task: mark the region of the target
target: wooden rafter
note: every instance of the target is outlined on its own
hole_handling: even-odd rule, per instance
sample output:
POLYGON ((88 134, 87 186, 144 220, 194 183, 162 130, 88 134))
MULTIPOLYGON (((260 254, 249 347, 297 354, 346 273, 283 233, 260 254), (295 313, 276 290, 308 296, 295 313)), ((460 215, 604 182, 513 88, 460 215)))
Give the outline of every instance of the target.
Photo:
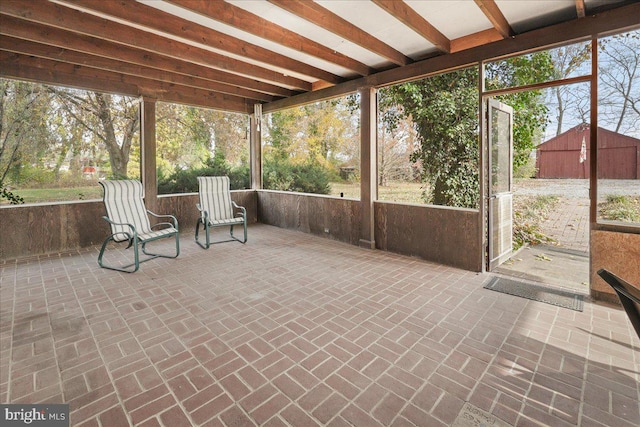
POLYGON ((496 30, 505 38, 513 36, 514 32, 510 25, 502 13, 497 5, 494 0, 474 0, 475 2, 485 15, 490 21, 496 30))
POLYGON ((400 52, 376 38, 320 5, 312 1, 303 2, 288 0, 268 0, 268 1, 293 14, 315 24, 324 29, 338 35, 347 40, 379 55, 400 66, 405 65, 412 62, 412 60, 400 52))
POLYGON ((0 35, 15 37, 21 39, 111 59, 154 68, 166 71, 194 76, 217 82, 221 82, 278 96, 291 96, 294 92, 288 89, 218 70, 191 63, 176 60, 172 58, 88 36, 67 31, 4 15, 0 15, 0 35))
POLYGON ((362 63, 330 49, 325 46, 269 21, 263 18, 231 4, 220 0, 168 0, 168 2, 247 32, 251 34, 335 64, 353 71, 362 76, 372 74, 375 70, 362 63))
POLYGON ((339 97, 353 92, 362 87, 379 87, 414 80, 443 72, 471 66, 477 66, 478 62, 534 50, 544 47, 553 46, 571 40, 587 39, 614 32, 621 29, 639 29, 640 25, 637 18, 640 14, 640 3, 634 3, 595 15, 588 26, 577 20, 569 21, 524 33, 513 39, 502 40, 449 54, 430 58, 410 64, 404 67, 397 67, 314 92, 303 93, 290 98, 280 99, 263 106, 263 113, 267 113, 323 100, 339 97))
POLYGON ((493 28, 482 31, 466 36, 455 39, 451 41, 451 53, 457 52, 463 50, 468 49, 504 39, 504 38, 496 29, 493 28))
POLYGON ((0 76, 11 78, 18 78, 59 85, 66 85, 90 90, 103 91, 114 91, 121 94, 132 96, 149 96, 162 101, 173 102, 195 105, 205 105, 209 107, 231 111, 247 113, 253 108, 253 103, 243 98, 195 88, 170 85, 150 79, 129 76, 125 77, 109 72, 41 58, 36 58, 4 51, 0 51, 0 61, 3 65, 0 70, 0 76))
MULTIPOLYGON (((264 111, 354 92, 365 86, 382 86, 410 80, 437 72, 472 65, 478 61, 533 50, 574 40, 636 29, 639 3, 616 0, 616 5, 606 5, 597 15, 593 9, 587 26, 582 19, 567 20, 567 25, 532 29, 504 41, 505 36, 514 34, 494 0, 475 1, 496 27, 450 40, 429 30, 430 12, 410 8, 408 0, 372 0, 406 27, 419 32, 441 50, 427 50, 422 61, 377 70, 333 50, 315 26, 294 26, 296 32, 286 29, 293 16, 277 5, 286 4, 304 8, 302 15, 307 17, 327 9, 315 7, 324 2, 272 0, 273 5, 232 3, 220 0, 162 0, 166 8, 157 8, 145 1, 121 0, 0 0, 0 49, 3 61, 0 65, 0 75, 80 87, 189 103, 188 98, 196 105, 224 109, 224 102, 230 102, 228 110, 243 111, 254 103, 265 103, 264 111), (266 10, 265 17, 259 16, 246 10, 266 10)), ((576 17, 585 13, 585 0, 575 0, 576 17)), ((322 26, 330 29, 343 24, 332 13, 330 22, 322 26)), ((394 19, 380 11, 374 19, 394 19)), ((535 11, 533 18, 540 20, 544 13, 535 11)), ((347 32, 354 28, 346 24, 340 31, 347 32)), ((412 47, 412 55, 418 55, 419 48, 412 47)), ((312 19, 321 23, 322 15, 312 19)), ((388 37, 401 37, 398 33, 388 37)))
POLYGON ((584 18, 586 15, 586 9, 584 0, 575 0, 576 6, 576 13, 578 18, 584 18))
POLYGON ((373 0, 373 2, 420 35, 433 44, 442 52, 447 53, 451 52, 451 43, 449 39, 402 0, 373 0))
POLYGON ((344 81, 341 77, 326 71, 261 47, 187 20, 161 11, 157 9, 135 1, 73 0, 64 0, 65 4, 72 5, 90 13, 96 12, 118 18, 118 19, 202 44, 239 56, 244 57, 270 65, 276 66, 334 84, 344 81))
POLYGON ((145 50, 151 52, 241 75, 249 76, 299 90, 310 90, 312 86, 309 82, 258 66, 203 49, 169 39, 112 21, 48 2, 27 2, 16 0, 1 0, 0 5, 0 13, 4 15, 18 17, 42 24, 59 28, 64 28, 82 34, 145 50))
POLYGON ((229 84, 208 80, 198 77, 177 73, 95 55, 52 46, 3 35, 0 39, 0 50, 78 65, 121 74, 124 81, 125 75, 155 80, 166 83, 212 91, 238 96, 259 101, 269 102, 275 100, 275 96, 229 84))

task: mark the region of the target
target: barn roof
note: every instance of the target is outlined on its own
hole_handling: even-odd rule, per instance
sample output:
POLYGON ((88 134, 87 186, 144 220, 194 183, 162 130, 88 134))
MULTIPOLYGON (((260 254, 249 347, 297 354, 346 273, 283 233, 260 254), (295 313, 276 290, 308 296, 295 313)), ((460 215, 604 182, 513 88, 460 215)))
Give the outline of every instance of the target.
MULTIPOLYGON (((537 149, 541 151, 554 151, 563 150, 577 151, 581 150, 582 144, 582 139, 584 138, 587 150, 589 149, 590 135, 590 125, 582 123, 538 145, 537 149)), ((612 131, 598 126, 598 143, 600 148, 607 148, 636 146, 640 146, 640 139, 612 131)))

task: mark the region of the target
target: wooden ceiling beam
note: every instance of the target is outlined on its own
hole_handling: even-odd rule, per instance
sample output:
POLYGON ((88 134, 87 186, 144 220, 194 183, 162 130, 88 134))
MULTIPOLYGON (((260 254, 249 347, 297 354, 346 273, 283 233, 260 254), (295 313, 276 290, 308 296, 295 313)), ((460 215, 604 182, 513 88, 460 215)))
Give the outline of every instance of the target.
POLYGON ((295 15, 316 25, 341 37, 392 62, 397 65, 404 66, 414 61, 400 52, 334 13, 315 2, 311 1, 273 0, 267 0, 271 3, 295 15))
POLYGON ((246 89, 239 87, 191 76, 185 75, 98 56, 20 39, 9 36, 2 36, 0 40, 0 49, 10 52, 79 65, 111 72, 154 80, 170 84, 174 84, 233 95, 264 102, 274 101, 276 97, 263 93, 246 89))
POLYGON ((66 63, 31 57, 10 52, 0 51, 0 61, 3 65, 0 69, 0 75, 3 77, 71 87, 101 92, 107 92, 136 97, 145 96, 167 102, 172 102, 236 112, 249 113, 253 111, 253 103, 249 100, 239 97, 177 85, 172 85, 148 79, 123 75, 118 75, 114 73, 66 63))
POLYGON ((267 113, 332 98, 340 97, 354 92, 363 87, 381 87, 413 80, 448 71, 476 65, 481 61, 492 60, 517 54, 522 54, 543 48, 547 48, 609 35, 640 28, 640 23, 637 18, 640 14, 640 3, 632 3, 625 6, 588 16, 589 25, 585 25, 582 20, 574 20, 531 31, 506 39, 445 55, 441 55, 401 67, 379 72, 374 75, 353 80, 331 87, 313 92, 302 93, 293 97, 282 99, 263 105, 263 113, 267 113))
POLYGON ((373 0, 374 3, 430 42, 439 50, 444 53, 450 53, 451 49, 450 40, 419 14, 402 0, 373 0))
POLYGON ((164 12, 136 1, 114 0, 109 1, 99 0, 63 0, 64 5, 70 5, 88 13, 98 12, 131 23, 149 28, 172 36, 176 36, 190 41, 224 51, 237 56, 244 57, 266 64, 335 84, 345 81, 342 77, 261 47, 187 20, 164 12))
POLYGON ((77 72, 81 67, 54 61, 42 60, 12 52, 0 51, 0 61, 2 65, 0 69, 0 75, 5 78, 30 81, 37 83, 65 86, 101 92, 116 93, 122 95, 135 97, 140 96, 139 88, 131 83, 125 83, 121 81, 109 80, 100 81, 95 74, 90 74, 77 72))
POLYGON ((15 37, 21 39, 98 56, 180 74, 188 75, 266 93, 271 95, 286 97, 296 93, 288 89, 218 70, 156 54, 88 36, 82 35, 0 14, 0 35, 15 37))
POLYGON ((168 2, 185 9, 234 27, 254 35, 306 54, 338 65, 354 72, 362 76, 373 74, 375 70, 364 64, 314 41, 307 38, 236 6, 221 0, 167 0, 168 2))
POLYGON ((260 79, 287 87, 306 91, 311 90, 311 83, 300 79, 285 75, 281 73, 231 58, 211 51, 168 39, 145 31, 46 1, 1 0, 0 5, 0 13, 51 26, 136 48, 205 66, 211 67, 228 72, 260 79))
POLYGON ((477 5, 489 20, 497 31, 505 38, 512 37, 515 33, 506 19, 497 5, 494 0, 474 0, 477 5))
POLYGON ((498 41, 503 39, 503 37, 496 29, 492 28, 487 30, 482 31, 466 36, 455 39, 451 41, 451 53, 479 46, 493 42, 498 41))

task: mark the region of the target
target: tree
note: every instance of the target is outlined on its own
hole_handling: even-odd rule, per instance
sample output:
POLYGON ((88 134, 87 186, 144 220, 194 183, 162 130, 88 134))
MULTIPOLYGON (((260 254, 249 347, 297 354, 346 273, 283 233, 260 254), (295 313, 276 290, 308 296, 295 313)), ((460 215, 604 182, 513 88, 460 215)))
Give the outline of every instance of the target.
POLYGON ((137 100, 120 96, 96 92, 89 92, 51 87, 49 89, 60 103, 60 111, 68 115, 71 121, 84 128, 86 138, 90 139, 93 146, 102 145, 108 151, 112 177, 119 179, 127 177, 131 150, 134 140, 139 139, 139 122, 140 118, 137 100))
POLYGON ((49 117, 48 106, 50 99, 43 86, 16 81, 0 79, 0 181, 1 197, 9 200, 11 204, 21 203, 23 199, 9 190, 7 182, 10 177, 13 182, 19 181, 22 169, 39 161, 39 154, 46 150, 52 136, 41 124, 47 122, 49 117))
POLYGON ((235 113, 227 113, 209 109, 166 103, 158 103, 156 114, 156 132, 158 148, 158 190, 160 194, 198 191, 197 176, 208 175, 229 175, 231 189, 241 189, 249 186, 248 147, 248 116, 235 113))
POLYGON ((352 134, 350 130, 351 124, 351 114, 341 98, 327 101, 310 104, 301 107, 303 114, 302 128, 300 134, 304 140, 308 158, 321 164, 331 167, 335 162, 346 141, 351 139, 352 134))
POLYGON ((264 121, 265 129, 264 139, 265 145, 264 149, 266 158, 270 156, 276 160, 283 160, 295 156, 294 144, 294 140, 297 130, 297 124, 299 123, 300 109, 287 109, 287 110, 275 112, 267 116, 266 120, 264 121))
MULTIPOLYGON (((591 42, 583 43, 569 45, 551 50, 550 53, 554 71, 552 77, 557 80, 566 79, 582 68, 585 63, 591 59, 591 42)), ((571 85, 562 85, 551 88, 557 113, 556 118, 556 127, 555 136, 560 135, 563 131, 563 127, 568 106, 581 112, 588 111, 590 106, 588 92, 586 95, 575 90, 575 86, 571 85)), ((585 70, 585 74, 591 71, 585 70)))
MULTIPOLYGON (((548 114, 549 110, 545 102, 543 90, 529 90, 496 97, 499 101, 512 107, 514 111, 513 116, 513 168, 516 170, 528 163, 532 151, 541 141, 543 131, 548 123, 548 114)), ((507 59, 488 64, 486 69, 487 79, 487 86, 491 88, 502 88, 515 87, 547 81, 553 78, 556 71, 549 51, 544 51, 507 59)))
MULTIPOLYGON (((424 196, 426 203, 463 207, 477 207, 479 202, 478 163, 478 69, 473 67, 383 89, 380 104, 383 110, 394 105, 401 105, 403 118, 412 120, 419 136, 420 146, 411 156, 412 161, 422 165, 422 179, 430 184, 424 196)), ((514 107, 514 168, 527 163, 530 154, 540 136, 540 131, 547 124, 547 111, 541 91, 525 91, 497 97, 500 101, 514 107)), ((514 87, 547 80, 553 71, 551 59, 547 51, 494 62, 487 65, 487 88, 492 89, 514 87)), ((393 131, 397 126, 397 120, 388 122, 388 130, 393 131)))
POLYGON ((338 165, 352 162, 358 151, 354 146, 354 138, 359 132, 359 121, 353 117, 353 110, 344 98, 319 102, 272 113, 264 121, 263 181, 266 188, 290 191, 299 191, 325 194, 329 192, 329 176, 337 176, 338 165))
POLYGON ((636 137, 640 137, 640 30, 630 32, 599 40, 599 97, 598 101, 599 107, 599 125, 607 127, 616 132, 630 134, 636 137))
POLYGON ((196 169, 202 167, 213 151, 213 137, 208 118, 206 116, 208 110, 171 103, 158 103, 156 111, 156 135, 158 159, 157 165, 159 174, 164 174, 174 170, 196 169))
MULTIPOLYGON (((423 180, 430 183, 429 193, 425 195, 425 201, 440 205, 475 207, 478 202, 478 185, 477 174, 478 152, 477 138, 478 134, 477 104, 478 96, 477 86, 478 78, 477 69, 469 68, 387 88, 381 91, 380 104, 383 110, 397 104, 402 105, 402 115, 412 120, 419 136, 420 146, 410 157, 414 163, 421 162, 423 169, 423 180)), ((389 129, 395 129, 398 123, 389 122, 389 129)))
POLYGON ((227 161, 234 166, 248 165, 249 161, 249 119, 247 115, 232 113, 228 113, 211 110, 207 110, 208 123, 212 130, 213 142, 214 150, 219 150, 223 152, 227 161))
POLYGON ((345 160, 345 154, 353 152, 353 141, 359 130, 358 120, 354 120, 353 111, 348 103, 341 98, 301 106, 273 113, 267 116, 265 123, 265 154, 281 159, 289 158, 298 163, 313 161, 328 167, 332 167, 338 162, 345 160))
POLYGON ((378 185, 382 186, 386 186, 389 180, 402 178, 412 180, 414 173, 411 160, 411 154, 418 148, 418 139, 416 131, 411 121, 402 118, 402 107, 398 105, 394 105, 385 108, 381 111, 382 119, 379 123, 378 140, 378 185))

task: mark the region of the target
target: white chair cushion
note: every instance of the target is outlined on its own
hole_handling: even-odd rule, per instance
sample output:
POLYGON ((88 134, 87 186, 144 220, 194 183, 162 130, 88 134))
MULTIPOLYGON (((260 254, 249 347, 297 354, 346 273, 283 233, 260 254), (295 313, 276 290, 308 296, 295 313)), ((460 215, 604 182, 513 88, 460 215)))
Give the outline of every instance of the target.
MULTIPOLYGON (((143 188, 141 182, 136 180, 109 180, 100 182, 104 189, 104 202, 106 209, 108 218, 112 221, 118 223, 127 223, 134 226, 139 236, 143 236, 156 232, 152 231, 143 199, 143 188)), ((132 231, 127 226, 111 224, 112 233, 115 234, 114 240, 119 241, 127 240, 127 236, 121 233, 124 232, 130 233, 132 231)))
MULTIPOLYGON (((202 216, 204 221, 204 211, 208 212, 210 224, 223 224, 236 222, 233 213, 233 207, 230 192, 230 182, 228 176, 219 176, 215 177, 207 176, 198 177, 200 205, 203 212, 202 216)), ((243 223, 241 217, 239 223, 243 223)))

